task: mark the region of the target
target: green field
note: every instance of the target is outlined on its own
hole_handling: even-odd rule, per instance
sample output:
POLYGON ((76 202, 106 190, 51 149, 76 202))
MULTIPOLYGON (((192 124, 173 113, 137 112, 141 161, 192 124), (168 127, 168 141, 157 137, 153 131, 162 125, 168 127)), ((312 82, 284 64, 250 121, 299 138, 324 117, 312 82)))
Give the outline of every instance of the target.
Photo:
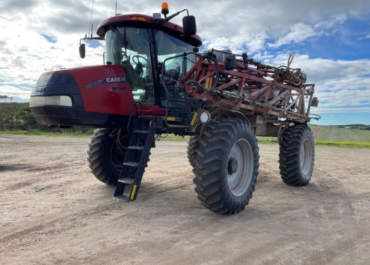
POLYGON ((63 130, 59 129, 58 131, 50 131, 39 129, 33 129, 31 130, 0 130, 0 135, 10 134, 17 135, 29 135, 50 136, 63 136, 84 137, 88 137, 92 135, 92 133, 88 132, 78 131, 80 130, 67 129, 63 130))
MULTIPOLYGON (((44 126, 40 126, 34 119, 30 111, 27 103, 17 104, 19 103, 0 103, 0 134, 40 135, 51 136, 70 136, 83 137, 90 136, 92 132, 92 128, 82 127, 77 126, 70 129, 52 128, 48 128, 44 126)), ((326 126, 310 125, 314 135, 317 144, 322 145, 327 145, 349 147, 370 147, 370 125, 355 125, 326 126)), ((162 135, 161 139, 176 140, 188 140, 188 137, 184 137, 172 135, 162 135)), ((269 137, 258 137, 259 143, 277 143, 277 139, 269 137)))
POLYGON ((370 133, 369 126, 347 125, 349 126, 326 126, 310 125, 311 128, 316 139, 321 141, 334 142, 370 142, 370 133))
MULTIPOLYGON (((50 136, 54 136, 58 137, 62 136, 83 137, 90 137, 91 133, 80 131, 69 130, 53 131, 45 131, 37 129, 33 130, 0 130, 0 135, 3 134, 31 135, 50 136)), ((370 148, 370 141, 364 141, 360 142, 354 141, 341 141, 323 140, 319 138, 315 137, 315 141, 316 145, 336 146, 341 147, 355 147, 370 148)), ((171 134, 163 134, 160 138, 163 140, 188 141, 189 136, 178 136, 171 134)), ((273 137, 257 137, 260 144, 277 144, 277 138, 273 137)), ((326 128, 322 130, 321 126, 317 126, 314 130, 314 133, 320 132, 322 135, 326 128)), ((348 134, 347 130, 343 130, 343 135, 348 134)), ((330 133, 327 137, 331 138, 330 133)), ((359 135, 363 135, 362 131, 359 135)), ((357 137, 354 134, 353 137, 357 137)), ((326 140, 326 137, 322 138, 326 140)), ((370 132, 367 133, 370 134, 370 132)), ((366 136, 366 133, 364 135, 366 136)))

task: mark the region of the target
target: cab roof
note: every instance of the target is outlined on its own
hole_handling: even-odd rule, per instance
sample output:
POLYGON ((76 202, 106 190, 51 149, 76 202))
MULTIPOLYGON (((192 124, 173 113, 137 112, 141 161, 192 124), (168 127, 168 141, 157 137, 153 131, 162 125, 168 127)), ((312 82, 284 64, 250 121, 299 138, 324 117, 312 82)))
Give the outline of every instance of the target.
POLYGON ((183 28, 182 27, 171 22, 167 22, 163 24, 158 24, 154 18, 150 16, 139 14, 130 14, 126 15, 119 15, 109 18, 105 20, 99 25, 97 29, 97 33, 99 37, 104 38, 106 32, 110 27, 115 26, 129 26, 133 27, 154 28, 162 30, 175 37, 176 38, 183 40, 183 41, 192 45, 198 47, 202 44, 201 38, 197 35, 193 35, 189 37, 185 36, 183 32, 183 28))

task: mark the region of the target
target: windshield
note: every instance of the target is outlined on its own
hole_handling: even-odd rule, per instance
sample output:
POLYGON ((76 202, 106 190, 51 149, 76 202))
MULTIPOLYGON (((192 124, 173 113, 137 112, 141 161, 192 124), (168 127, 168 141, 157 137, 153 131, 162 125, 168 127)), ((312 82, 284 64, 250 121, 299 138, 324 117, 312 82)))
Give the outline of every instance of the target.
POLYGON ((151 40, 150 33, 148 29, 128 27, 117 27, 107 31, 105 36, 106 44, 106 63, 109 64, 122 65, 126 72, 127 78, 131 85, 135 101, 150 104, 154 104, 154 88, 151 68, 150 49, 150 44, 151 40))
POLYGON ((180 56, 186 52, 193 52, 193 46, 184 42, 165 33, 161 31, 156 31, 155 37, 158 49, 158 62, 164 64, 166 74, 179 80, 189 70, 193 64, 195 57, 194 55, 180 56))
POLYGON ((162 89, 161 96, 161 100, 162 104, 171 109, 187 107, 187 98, 182 80, 185 74, 192 66, 195 60, 195 54, 185 54, 193 52, 193 46, 190 45, 161 31, 156 31, 155 36, 158 54, 158 63, 162 65, 161 88, 162 89))
MULTIPOLYGON (((127 79, 131 85, 135 101, 140 103, 151 104, 155 104, 155 88, 153 80, 151 52, 154 47, 153 42, 151 29, 128 27, 115 27, 108 30, 105 35, 106 44, 105 59, 106 64, 122 65, 126 71, 127 79)), ((154 30, 154 34, 156 43, 156 51, 158 63, 165 67, 165 72, 166 80, 174 80, 178 81, 176 85, 177 87, 181 86, 180 81, 187 70, 189 70, 194 61, 194 55, 183 56, 184 52, 192 52, 193 46, 175 38, 166 33, 159 30, 154 30)), ((162 86, 159 84, 157 95, 165 96, 162 86)), ((177 95, 182 97, 181 93, 177 95)))

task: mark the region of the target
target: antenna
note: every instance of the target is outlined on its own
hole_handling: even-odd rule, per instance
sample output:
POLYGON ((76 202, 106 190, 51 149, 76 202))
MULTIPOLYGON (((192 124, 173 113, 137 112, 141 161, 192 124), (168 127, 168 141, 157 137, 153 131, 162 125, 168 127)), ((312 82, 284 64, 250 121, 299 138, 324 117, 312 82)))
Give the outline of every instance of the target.
POLYGON ((92 39, 93 33, 93 22, 91 25, 91 29, 90 36, 92 39))
POLYGON ((117 15, 117 1, 119 0, 116 0, 115 3, 115 15, 117 15))
POLYGON ((96 1, 92 0, 92 11, 91 26, 91 39, 93 35, 93 27, 94 13, 94 2, 96 1))
POLYGON ((91 24, 91 28, 89 28, 90 34, 91 39, 93 35, 93 27, 94 11, 94 0, 91 0, 91 6, 90 21, 89 21, 91 24))

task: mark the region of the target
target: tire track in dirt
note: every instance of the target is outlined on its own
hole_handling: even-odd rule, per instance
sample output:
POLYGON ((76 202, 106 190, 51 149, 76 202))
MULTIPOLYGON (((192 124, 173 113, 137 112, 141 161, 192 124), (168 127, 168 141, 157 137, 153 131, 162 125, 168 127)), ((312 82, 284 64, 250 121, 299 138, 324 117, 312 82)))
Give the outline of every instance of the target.
POLYGON ((17 136, 10 136, 5 139, 0 136, 0 146, 9 152, 1 164, 13 165, 24 164, 7 171, 0 171, 0 263, 9 264, 222 264, 300 264, 307 265, 326 264, 341 265, 356 264, 367 265, 370 260, 370 180, 370 169, 365 166, 370 155, 370 149, 350 149, 317 146, 316 170, 311 184, 302 188, 293 188, 282 184, 279 174, 277 145, 260 145, 261 164, 257 187, 249 206, 238 215, 226 217, 216 215, 204 208, 196 198, 192 181, 193 174, 186 158, 186 143, 161 141, 152 154, 137 201, 128 204, 112 199, 113 189, 100 184, 91 174, 86 165, 86 154, 88 139, 17 136))

